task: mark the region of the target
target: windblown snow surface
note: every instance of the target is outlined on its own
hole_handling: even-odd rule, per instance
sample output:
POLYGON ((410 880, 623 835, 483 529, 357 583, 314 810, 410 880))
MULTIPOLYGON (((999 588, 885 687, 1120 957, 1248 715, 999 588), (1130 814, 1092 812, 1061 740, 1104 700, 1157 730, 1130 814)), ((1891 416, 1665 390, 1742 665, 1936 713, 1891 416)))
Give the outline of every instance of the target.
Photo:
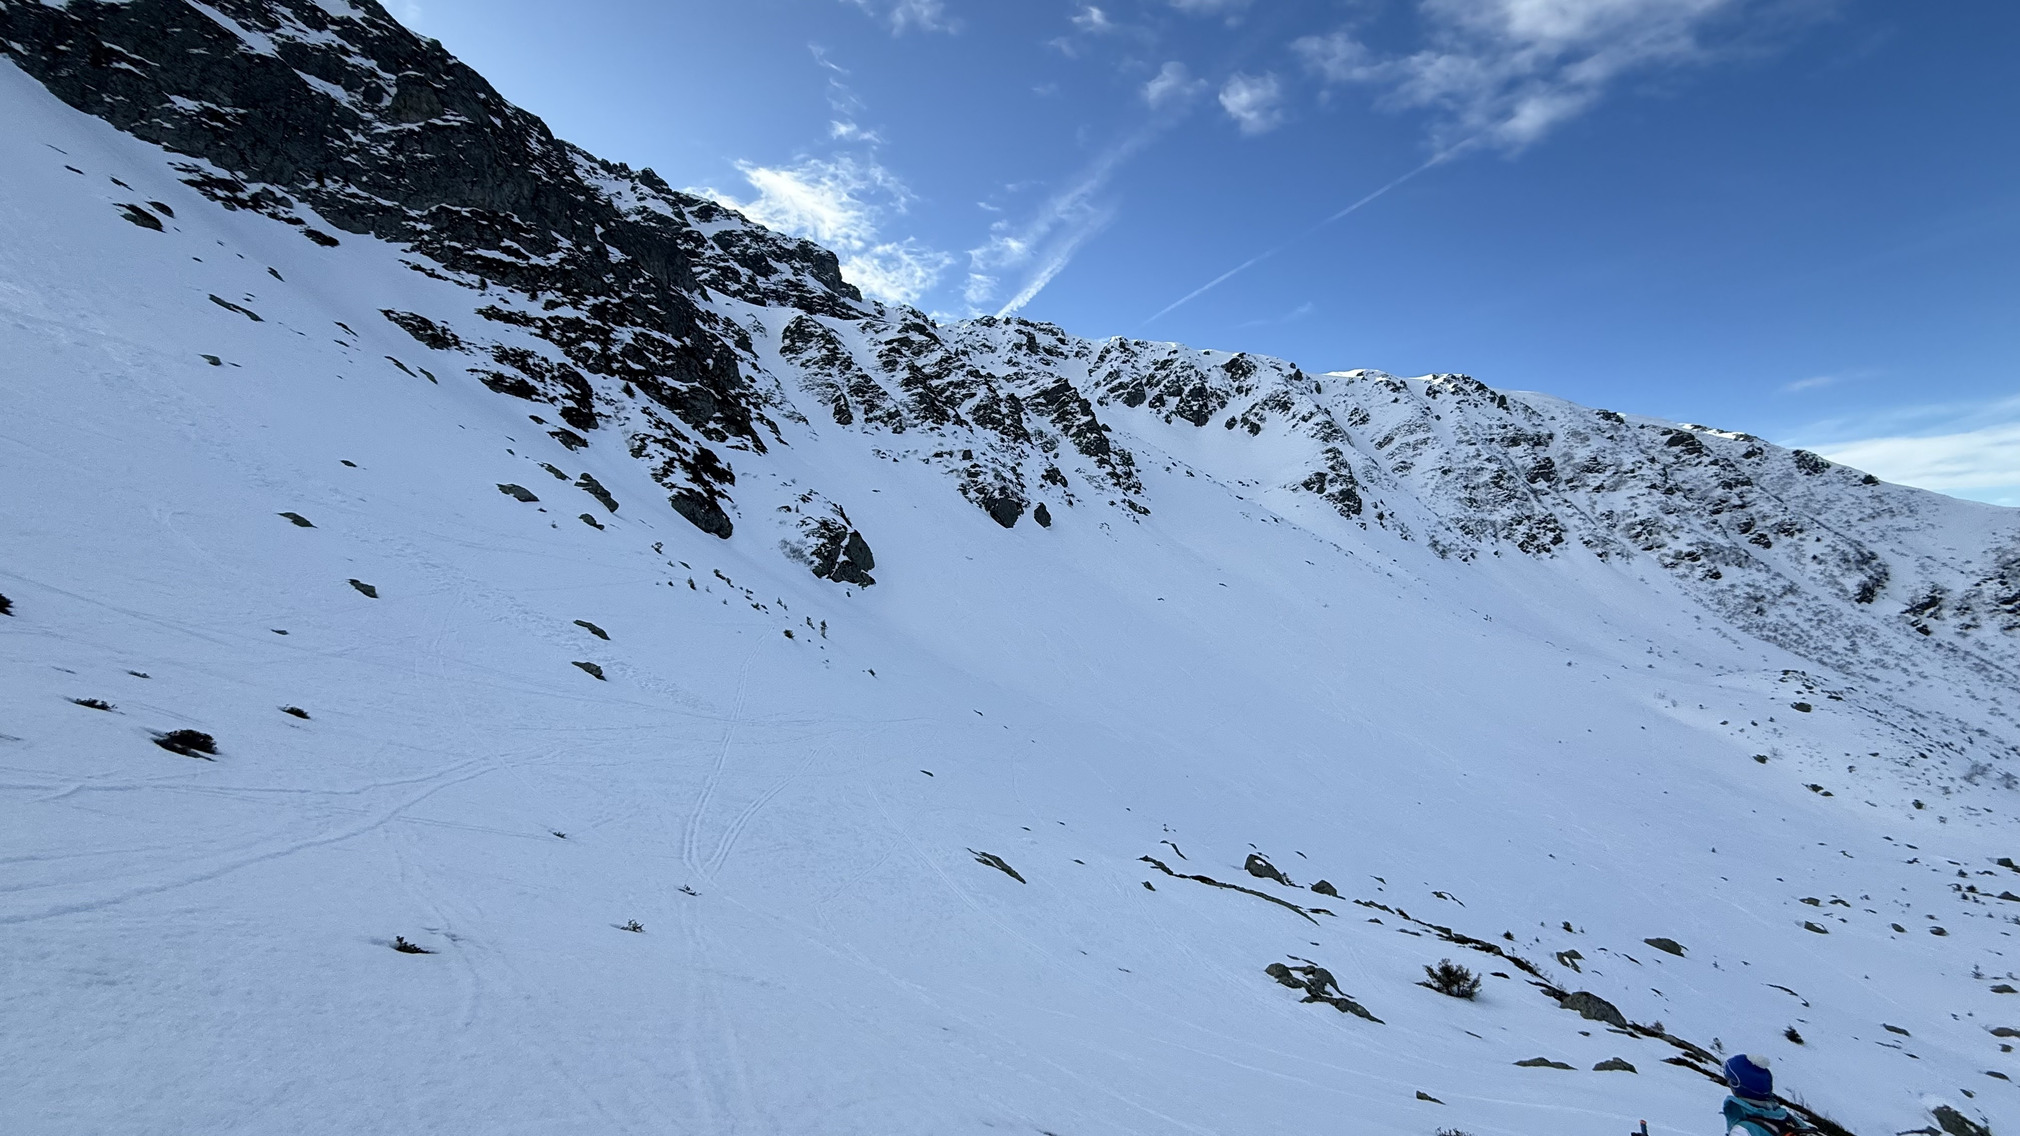
MULTIPOLYGON (((1102 409, 1141 489, 1053 496, 1051 525, 1001 525, 925 457, 947 435, 846 429, 769 337, 795 315, 711 294, 708 310, 763 333, 777 441, 736 458, 738 531, 719 540, 668 507, 666 488, 606 429, 571 449, 528 411, 380 315, 413 311, 469 329, 473 303, 536 303, 410 269, 413 251, 352 233, 330 248, 255 210, 228 210, 187 185, 167 153, 65 105, 11 63, 0 63, 0 579, 13 611, 0 619, 0 1130, 9 1133, 1046 1133, 1593 1133, 1717 1131, 1721 1053, 1770 1055, 1785 1093, 1865 1136, 1930 1127, 1938 1104, 2005 1130, 2020 1113, 2016 939, 2013 634, 1988 622, 1967 649, 1949 624, 1832 655, 1773 646, 1644 550, 1524 552, 1491 533, 1462 555, 1278 483, 1311 445, 1290 431, 1203 428, 1127 404, 1102 409), (814 486, 874 545, 874 586, 820 579, 780 548, 781 517, 814 486), (1485 980, 1472 1001, 1427 989, 1423 967, 1450 958, 1485 980), (152 744, 177 728, 214 735, 214 758, 152 744), (1619 1009, 1613 1023, 1559 1005, 1582 990, 1619 1009)), ((1831 472, 1837 495, 1882 494, 1892 548, 1960 565, 2015 538, 2015 514, 1831 472)), ((1391 515, 1445 507, 1360 466, 1391 515)), ((1399 405, 1435 405, 1438 382, 1359 375, 1313 383, 1393 382, 1399 405)), ((1870 607, 1889 620, 1918 598, 1897 574, 1870 607)), ((1593 413, 1526 394, 1510 397, 1553 422, 1593 413)))

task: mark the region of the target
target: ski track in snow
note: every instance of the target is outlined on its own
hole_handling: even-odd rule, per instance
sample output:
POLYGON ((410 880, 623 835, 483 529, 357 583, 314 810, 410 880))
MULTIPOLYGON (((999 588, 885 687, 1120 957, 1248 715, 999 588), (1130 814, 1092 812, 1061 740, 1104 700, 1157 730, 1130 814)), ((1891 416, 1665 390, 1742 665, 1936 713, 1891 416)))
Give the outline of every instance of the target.
POLYGON ((37 911, 0 914, 0 924, 30 923, 112 907, 146 896, 155 895, 215 880, 250 866, 291 856, 303 851, 341 843, 378 831, 442 789, 495 772, 495 766, 487 765, 461 776, 450 776, 480 763, 472 760, 427 779, 429 787, 362 823, 333 832, 264 849, 173 880, 128 889, 117 894, 53 906, 37 911))

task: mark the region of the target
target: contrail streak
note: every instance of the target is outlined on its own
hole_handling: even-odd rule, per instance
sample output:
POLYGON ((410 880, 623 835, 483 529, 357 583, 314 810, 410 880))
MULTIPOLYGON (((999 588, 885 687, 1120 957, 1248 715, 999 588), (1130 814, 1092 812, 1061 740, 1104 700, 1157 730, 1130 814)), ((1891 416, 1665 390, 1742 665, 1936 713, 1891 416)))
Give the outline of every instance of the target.
POLYGON ((1139 327, 1147 326, 1257 264, 1298 243, 1305 238, 1353 213, 1427 170, 1448 160, 1470 145, 1473 140, 1469 139, 1438 153, 1421 165, 1390 181, 1349 205, 1282 242, 1250 258, 1168 305, 1144 321, 1139 327))

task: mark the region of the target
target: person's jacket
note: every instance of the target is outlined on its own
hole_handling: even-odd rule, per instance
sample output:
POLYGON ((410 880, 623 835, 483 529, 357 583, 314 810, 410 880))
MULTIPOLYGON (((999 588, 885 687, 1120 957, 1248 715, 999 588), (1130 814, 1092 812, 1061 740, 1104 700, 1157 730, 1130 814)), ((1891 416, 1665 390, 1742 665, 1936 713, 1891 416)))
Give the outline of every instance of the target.
POLYGON ((1724 1103, 1723 1110, 1728 1136, 1779 1136, 1804 1129, 1802 1122, 1777 1101, 1758 1101, 1729 1094, 1724 1103))

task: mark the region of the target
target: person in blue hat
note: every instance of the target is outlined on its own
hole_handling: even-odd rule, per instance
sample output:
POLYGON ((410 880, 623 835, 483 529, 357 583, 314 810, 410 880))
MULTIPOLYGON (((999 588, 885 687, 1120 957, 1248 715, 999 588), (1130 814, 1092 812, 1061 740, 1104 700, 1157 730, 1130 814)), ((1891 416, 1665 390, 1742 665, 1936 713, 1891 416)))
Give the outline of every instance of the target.
POLYGON ((1773 1090, 1773 1080, 1767 1058, 1741 1054, 1730 1058, 1724 1065, 1724 1075, 1731 1094, 1724 1100, 1723 1111, 1728 1136, 1784 1136, 1810 1130, 1803 1122, 1778 1101, 1773 1090))

